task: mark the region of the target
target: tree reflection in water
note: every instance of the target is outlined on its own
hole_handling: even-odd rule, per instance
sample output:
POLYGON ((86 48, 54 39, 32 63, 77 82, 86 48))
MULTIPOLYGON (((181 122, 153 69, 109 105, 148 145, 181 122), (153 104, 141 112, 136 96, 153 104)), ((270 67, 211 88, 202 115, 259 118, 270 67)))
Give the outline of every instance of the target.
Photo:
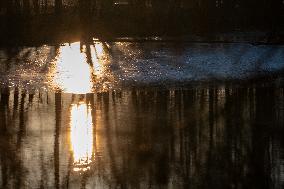
POLYGON ((206 87, 202 86, 193 89, 173 90, 138 89, 80 95, 60 93, 55 94, 39 91, 29 92, 18 89, 1 89, 1 106, 0 110, 1 128, 0 162, 1 176, 1 188, 25 187, 32 188, 44 187, 91 188, 95 187, 108 188, 146 188, 150 187, 177 188, 233 188, 281 188, 283 184, 283 136, 283 116, 284 93, 283 88, 275 87, 246 87, 242 88, 226 86, 206 87))

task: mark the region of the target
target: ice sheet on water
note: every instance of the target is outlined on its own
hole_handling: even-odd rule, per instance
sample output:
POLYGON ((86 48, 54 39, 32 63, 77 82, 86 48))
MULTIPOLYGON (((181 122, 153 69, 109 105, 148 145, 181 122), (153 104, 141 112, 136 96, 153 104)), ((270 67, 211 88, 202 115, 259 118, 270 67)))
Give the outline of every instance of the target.
MULTIPOLYGON (((180 81, 204 80, 217 79, 245 79, 249 77, 253 77, 261 73, 266 72, 281 71, 284 67, 284 46, 256 46, 248 44, 203 44, 151 44, 152 49, 140 44, 133 47, 128 47, 135 51, 135 48, 143 49, 139 56, 126 56, 123 60, 116 62, 121 69, 115 71, 115 74, 124 80, 134 80, 139 83, 140 82, 150 83, 154 82, 173 81, 171 82, 180 81)), ((114 55, 120 54, 116 52, 114 55)))
MULTIPOLYGON (((64 64, 75 64, 71 61, 82 61, 81 64, 88 64, 90 69, 84 69, 89 72, 91 83, 95 86, 103 87, 105 83, 109 88, 130 83, 134 85, 147 84, 147 85, 165 83, 187 82, 204 80, 209 81, 213 79, 223 80, 234 79, 241 80, 258 76, 261 74, 280 72, 284 70, 284 46, 276 45, 267 45, 235 44, 233 43, 229 44, 187 43, 153 42, 136 43, 130 42, 113 42, 98 44, 93 47, 94 51, 87 52, 81 49, 72 48, 72 44, 68 51, 73 57, 77 54, 85 58, 70 60, 64 64), (96 71, 100 71, 100 75, 96 74, 96 71)), ((0 50, 0 81, 2 85, 20 85, 24 87, 51 87, 50 84, 53 77, 49 73, 53 68, 53 73, 60 72, 70 73, 70 70, 54 70, 54 65, 61 61, 58 54, 63 47, 43 46, 36 48, 24 48, 4 49, 0 50)), ((60 74, 63 76, 72 77, 72 73, 69 74, 60 74)), ((63 66, 67 69, 73 66, 63 66)), ((80 64, 76 63, 77 67, 80 64)))

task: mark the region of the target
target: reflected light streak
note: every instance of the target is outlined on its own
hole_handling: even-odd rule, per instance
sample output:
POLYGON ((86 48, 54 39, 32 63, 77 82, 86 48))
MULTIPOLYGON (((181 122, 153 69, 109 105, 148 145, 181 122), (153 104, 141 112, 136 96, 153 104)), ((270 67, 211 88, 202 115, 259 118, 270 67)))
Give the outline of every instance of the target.
POLYGON ((71 148, 73 156, 73 171, 77 172, 86 171, 90 170, 91 163, 92 163, 94 159, 93 140, 93 133, 92 120, 91 109, 86 105, 88 104, 80 103, 78 104, 72 104, 71 109, 71 121, 70 125, 71 129, 70 130, 71 134, 70 138, 71 138, 71 148))
POLYGON ((104 55, 105 54, 103 50, 102 43, 95 43, 95 44, 91 49, 91 51, 93 55, 92 59, 94 68, 94 74, 97 76, 102 76, 102 65, 100 60, 104 55))

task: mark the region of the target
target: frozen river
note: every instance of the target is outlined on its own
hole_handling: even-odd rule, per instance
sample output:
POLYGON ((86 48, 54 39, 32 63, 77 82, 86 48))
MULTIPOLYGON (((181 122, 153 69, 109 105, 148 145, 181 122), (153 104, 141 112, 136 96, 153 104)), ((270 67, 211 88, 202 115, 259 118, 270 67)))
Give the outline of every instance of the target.
POLYGON ((283 86, 284 56, 284 46, 276 45, 254 45, 243 43, 196 43, 148 42, 97 42, 87 45, 78 43, 60 45, 32 47, 10 47, 0 49, 0 188, 144 188, 272 188, 279 189, 284 187, 284 90, 283 86))
POLYGON ((97 42, 92 45, 84 45, 76 43, 53 46, 6 48, 0 50, 0 61, 1 65, 0 70, 0 82, 2 86, 18 86, 25 89, 44 89, 73 93, 80 93, 95 92, 110 89, 118 89, 131 86, 152 86, 177 85, 178 83, 187 84, 192 82, 207 81, 214 81, 246 80, 269 75, 282 75, 284 67, 284 46, 277 45, 273 46, 266 45, 234 44, 180 43, 145 42, 143 43, 119 42, 103 43, 97 42))

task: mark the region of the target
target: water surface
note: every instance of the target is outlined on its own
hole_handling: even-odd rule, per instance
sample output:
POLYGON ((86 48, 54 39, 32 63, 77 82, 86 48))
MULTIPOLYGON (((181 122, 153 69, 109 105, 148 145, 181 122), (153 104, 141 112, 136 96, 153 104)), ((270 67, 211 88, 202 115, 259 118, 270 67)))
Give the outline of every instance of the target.
POLYGON ((53 46, 5 48, 0 50, 0 124, 0 188, 229 188, 282 188, 284 184, 283 144, 284 106, 283 70, 284 66, 284 47, 278 46, 239 44, 221 44, 129 43, 97 43, 90 45, 76 43, 53 46))

